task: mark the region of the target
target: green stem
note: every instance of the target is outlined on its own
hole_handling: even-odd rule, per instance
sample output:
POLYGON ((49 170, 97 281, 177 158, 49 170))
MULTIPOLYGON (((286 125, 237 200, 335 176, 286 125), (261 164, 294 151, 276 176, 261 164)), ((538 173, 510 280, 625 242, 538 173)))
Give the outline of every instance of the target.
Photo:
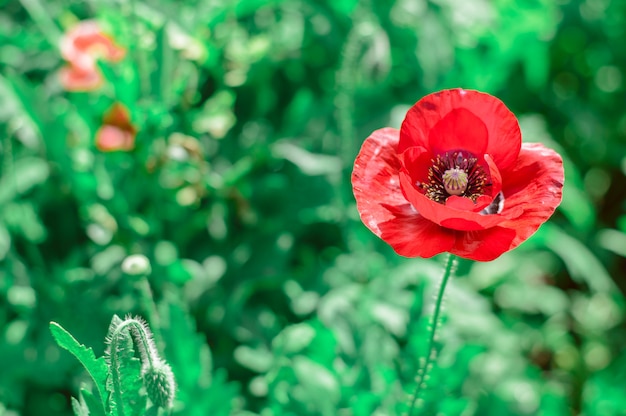
POLYGON ((423 386, 432 361, 435 356, 434 351, 434 345, 436 336, 436 332, 439 322, 439 318, 443 302, 443 298, 446 286, 456 262, 456 257, 450 254, 447 259, 443 275, 437 296, 434 312, 431 323, 430 334, 426 358, 423 365, 420 367, 417 378, 417 384, 411 402, 411 406, 409 412, 409 416, 412 416, 419 396, 423 386))
POLYGON ((136 40, 140 38, 139 19, 137 9, 137 0, 130 0, 131 11, 130 14, 130 20, 135 41, 130 44, 131 52, 137 68, 137 73, 139 78, 140 90, 140 98, 146 98, 149 90, 149 80, 147 77, 146 67, 139 49, 139 42, 136 40))
POLYGON ((140 301, 147 317, 147 321, 151 322, 153 338, 158 345, 163 346, 160 330, 161 326, 160 323, 160 319, 157 306, 153 294, 148 276, 148 274, 143 274, 138 282, 140 295, 140 301))
POLYGON ((128 319, 118 327, 117 334, 119 334, 125 327, 129 327, 133 334, 136 334, 135 339, 136 344, 139 349, 139 353, 144 365, 146 360, 150 368, 154 367, 153 361, 154 362, 156 354, 154 347, 150 342, 151 336, 147 331, 147 329, 143 323, 135 319, 128 319))
POLYGON ((143 364, 147 361, 149 367, 152 368, 154 366, 153 361, 156 354, 150 340, 150 336, 143 324, 135 319, 128 319, 119 324, 111 336, 110 355, 110 363, 111 379, 113 386, 113 393, 115 398, 117 411, 118 416, 125 416, 125 413, 122 400, 122 384, 120 370, 121 363, 118 358, 118 344, 124 331, 131 331, 135 333, 135 343, 137 344, 143 364))
POLYGON ((118 361, 118 341, 120 332, 118 330, 113 334, 111 342, 110 369, 111 380, 113 388, 113 394, 116 406, 118 416, 125 416, 122 399, 121 375, 119 372, 120 363, 118 361))

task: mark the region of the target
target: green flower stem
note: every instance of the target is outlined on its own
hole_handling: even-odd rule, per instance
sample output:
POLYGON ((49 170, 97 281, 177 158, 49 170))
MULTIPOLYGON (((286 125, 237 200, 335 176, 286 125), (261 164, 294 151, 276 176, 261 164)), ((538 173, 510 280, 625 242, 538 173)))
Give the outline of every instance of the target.
POLYGON ((156 303, 154 299, 153 293, 148 276, 147 274, 143 274, 138 282, 140 295, 140 301, 147 316, 147 321, 152 323, 152 333, 154 338, 158 345, 163 346, 162 343, 161 334, 159 330, 161 328, 159 315, 156 303))
MULTIPOLYGON (((119 336, 128 326, 134 338, 139 349, 140 355, 142 359, 142 364, 147 363, 149 367, 154 367, 153 363, 155 360, 156 351, 151 341, 152 335, 148 331, 145 324, 135 319, 125 319, 116 329, 113 335, 113 340, 116 341, 120 338, 119 336)), ((112 348, 113 352, 117 350, 112 348)))
POLYGON ((149 260, 141 254, 129 255, 122 263, 121 269, 127 276, 128 280, 133 283, 133 290, 138 291, 138 302, 144 314, 147 318, 147 321, 153 323, 153 328, 158 329, 152 333, 158 345, 162 345, 161 340, 161 336, 158 330, 160 327, 160 322, 157 304, 154 298, 149 277, 151 273, 151 266, 149 260))
POLYGON ((123 403, 122 395, 121 378, 119 373, 119 369, 120 363, 118 362, 117 351, 117 340, 113 339, 116 340, 112 342, 112 349, 110 361, 111 375, 111 380, 113 387, 113 392, 115 403, 117 403, 117 412, 118 416, 125 416, 125 414, 122 403, 123 403))
POLYGON ((444 292, 456 262, 456 256, 449 254, 447 260, 437 296, 434 312, 431 323, 430 334, 426 358, 423 365, 420 367, 417 378, 417 384, 411 402, 411 406, 409 412, 409 416, 412 416, 419 396, 420 394, 430 366, 435 354, 433 354, 436 332, 439 322, 443 301, 444 292))
POLYGON ((143 364, 147 363, 149 368, 154 367, 154 364, 156 352, 151 342, 151 335, 143 323, 135 319, 126 319, 117 326, 111 336, 110 345, 110 363, 111 379, 113 386, 113 392, 117 409, 118 416, 125 416, 123 405, 121 376, 119 371, 122 363, 118 362, 118 345, 121 335, 124 331, 129 330, 135 339, 143 364))
POLYGON ((130 0, 130 14, 129 19, 132 26, 132 34, 135 40, 136 41, 130 43, 131 54, 135 62, 140 89, 140 98, 143 99, 147 98, 150 88, 148 75, 146 70, 146 66, 141 54, 139 46, 139 40, 141 36, 139 25, 139 17, 137 7, 137 0, 130 0))

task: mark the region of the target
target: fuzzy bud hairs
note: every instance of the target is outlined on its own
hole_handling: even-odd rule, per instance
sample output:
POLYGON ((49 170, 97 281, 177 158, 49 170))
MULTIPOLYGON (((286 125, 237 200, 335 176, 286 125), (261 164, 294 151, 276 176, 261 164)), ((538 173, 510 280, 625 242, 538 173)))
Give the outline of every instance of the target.
POLYGON ((141 318, 128 316, 122 321, 116 314, 112 319, 107 338, 106 358, 109 365, 109 373, 113 398, 116 402, 123 393, 122 388, 120 366, 124 365, 120 359, 121 353, 128 341, 129 335, 131 335, 138 351, 141 362, 141 377, 149 399, 154 405, 168 410, 172 408, 176 390, 176 383, 171 367, 159 356, 152 333, 147 323, 141 318))

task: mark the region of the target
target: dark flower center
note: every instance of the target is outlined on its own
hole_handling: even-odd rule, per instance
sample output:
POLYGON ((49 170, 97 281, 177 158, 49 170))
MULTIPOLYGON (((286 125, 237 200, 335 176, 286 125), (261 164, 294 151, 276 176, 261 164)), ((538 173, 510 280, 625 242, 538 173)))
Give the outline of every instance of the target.
POLYGON ((418 184, 428 198, 442 204, 452 195, 466 197, 475 202, 478 197, 484 194, 485 188, 491 185, 488 181, 488 177, 483 168, 477 162, 477 158, 471 157, 468 152, 456 151, 451 153, 447 152, 442 155, 437 155, 436 159, 431 159, 432 165, 428 171, 428 178, 427 182, 418 184))

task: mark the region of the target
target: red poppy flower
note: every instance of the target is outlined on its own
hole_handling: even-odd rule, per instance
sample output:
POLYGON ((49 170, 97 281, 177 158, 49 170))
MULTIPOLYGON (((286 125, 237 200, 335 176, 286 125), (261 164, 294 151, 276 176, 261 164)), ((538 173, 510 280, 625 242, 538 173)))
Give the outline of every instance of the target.
POLYGON ((120 103, 115 103, 105 115, 103 119, 104 123, 99 129, 96 134, 96 146, 99 150, 104 152, 121 151, 128 151, 133 149, 135 144, 136 128, 131 124, 129 110, 120 103))
POLYGON ((103 33, 97 23, 91 20, 84 20, 75 26, 64 35, 60 42, 60 48, 63 58, 77 66, 90 65, 95 58, 100 58, 106 61, 116 62, 121 60, 125 54, 125 50, 114 43, 110 37, 103 33))
POLYGON ((521 135, 517 119, 499 99, 487 94, 471 90, 451 89, 428 95, 420 100, 408 111, 400 129, 384 128, 373 132, 365 141, 356 159, 352 176, 353 189, 361 219, 368 228, 385 241, 399 254, 408 257, 429 257, 444 252, 479 261, 489 261, 516 247, 532 235, 552 214, 561 201, 564 176, 561 156, 540 144, 521 143, 521 135))
POLYGON ((112 39, 103 33, 95 21, 86 20, 81 22, 62 37, 60 41, 60 50, 63 57, 68 63, 59 73, 61 83, 67 91, 85 91, 97 89, 102 84, 102 76, 96 64, 97 59, 112 62, 117 62, 125 56, 125 50, 114 43, 112 39))
POLYGON ((84 70, 79 67, 69 64, 60 69, 59 73, 59 77, 61 84, 65 90, 69 91, 82 92, 97 90, 103 83, 103 77, 100 71, 95 68, 92 70, 84 70))

